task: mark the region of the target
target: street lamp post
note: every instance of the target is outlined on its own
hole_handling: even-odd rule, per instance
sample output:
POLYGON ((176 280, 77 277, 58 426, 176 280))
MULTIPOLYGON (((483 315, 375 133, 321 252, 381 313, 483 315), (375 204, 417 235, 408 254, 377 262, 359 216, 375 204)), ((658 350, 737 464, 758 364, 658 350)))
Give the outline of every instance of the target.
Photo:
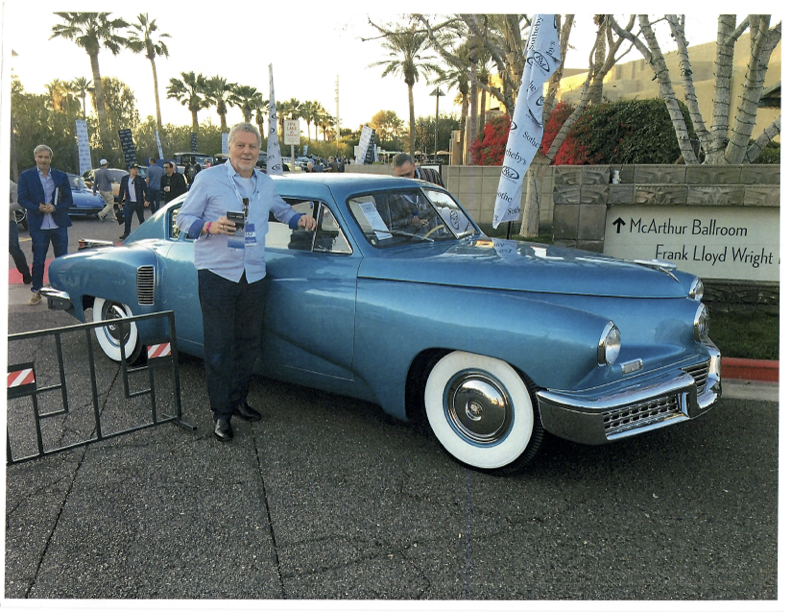
POLYGON ((436 97, 436 111, 435 134, 435 163, 438 163, 438 139, 439 117, 439 97, 446 95, 439 89, 439 85, 430 95, 436 97))

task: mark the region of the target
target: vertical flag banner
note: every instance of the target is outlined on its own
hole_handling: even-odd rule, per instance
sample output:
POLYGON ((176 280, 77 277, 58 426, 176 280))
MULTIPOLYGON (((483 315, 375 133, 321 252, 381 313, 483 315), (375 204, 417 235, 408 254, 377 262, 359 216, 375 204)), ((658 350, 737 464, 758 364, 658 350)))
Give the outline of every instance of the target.
POLYGON ((132 164, 138 163, 137 162, 136 150, 131 130, 127 128, 128 129, 122 129, 118 131, 120 141, 122 145, 122 149, 124 154, 125 162, 127 168, 132 164))
POLYGON ((270 97, 269 98, 269 133, 267 139, 267 174, 274 175, 283 175, 283 165, 277 131, 277 115, 272 64, 269 64, 270 97))
POLYGON ((542 114, 544 99, 543 86, 559 65, 559 44, 554 15, 540 14, 533 17, 524 53, 526 61, 506 148, 496 199, 492 226, 496 229, 500 223, 518 219, 520 214, 523 179, 541 143, 543 131, 542 114))
POLYGON ((375 130, 367 126, 361 126, 361 135, 358 148, 357 147, 356 164, 369 164, 373 163, 374 157, 374 153, 373 149, 374 145, 374 138, 375 130))
POLYGON ((91 153, 88 133, 87 128, 87 124, 85 120, 75 120, 75 128, 77 140, 80 175, 83 175, 84 173, 92 168, 90 153, 91 153))
POLYGON ((158 158, 160 159, 164 159, 164 157, 161 142, 159 133, 158 128, 155 132, 156 138, 156 143, 158 154, 158 158))

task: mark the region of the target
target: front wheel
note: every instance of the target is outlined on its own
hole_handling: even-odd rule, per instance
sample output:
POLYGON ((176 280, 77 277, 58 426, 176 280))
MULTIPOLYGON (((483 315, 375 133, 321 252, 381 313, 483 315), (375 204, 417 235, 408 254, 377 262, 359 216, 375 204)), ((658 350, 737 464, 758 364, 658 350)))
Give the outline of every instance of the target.
POLYGON ((123 343, 127 363, 134 363, 141 354, 142 348, 135 322, 123 322, 122 319, 132 317, 133 313, 127 305, 102 298, 95 298, 93 304, 93 322, 112 321, 108 324, 94 329, 98 341, 103 351, 111 360, 121 362, 121 347, 123 343))
POLYGON ((434 434, 443 447, 458 460, 475 468, 512 473, 521 470, 538 451, 544 432, 529 391, 520 375, 507 363, 490 357, 457 351, 445 356, 436 363, 429 374, 425 389, 425 406, 427 417, 434 434))

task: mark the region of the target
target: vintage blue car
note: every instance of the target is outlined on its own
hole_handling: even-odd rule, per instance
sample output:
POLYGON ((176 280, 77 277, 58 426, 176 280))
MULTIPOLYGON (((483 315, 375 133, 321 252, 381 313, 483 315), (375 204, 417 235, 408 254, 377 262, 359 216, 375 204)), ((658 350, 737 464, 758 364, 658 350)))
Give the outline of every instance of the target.
MULTIPOLYGON (((720 394, 720 353, 708 338, 708 316, 699 279, 660 261, 630 262, 554 246, 488 238, 448 193, 432 184, 400 178, 346 173, 274 177, 279 193, 297 210, 316 217, 317 231, 293 230, 271 219, 266 239, 268 292, 259 371, 270 377, 374 402, 400 420, 425 416, 441 445, 457 460, 480 469, 509 473, 522 468, 537 451, 545 431, 582 444, 605 443, 695 418, 711 408, 720 394), (294 320, 311 321, 312 325, 293 326, 294 320)), ((192 243, 173 223, 181 199, 157 211, 119 246, 86 250, 55 259, 48 270, 52 289, 46 292, 51 307, 68 309, 76 319, 100 321, 173 309, 179 350, 202 357, 202 327, 192 243)), ((158 318, 97 328, 99 342, 110 359, 120 360, 120 343, 125 342, 125 355, 137 356, 143 345, 165 335, 158 318)))
POLYGON ((69 216, 85 216, 96 215, 105 207, 105 203, 102 197, 98 194, 93 194, 84 181, 80 176, 73 174, 68 174, 71 189, 72 193, 73 203, 68 212, 69 216))

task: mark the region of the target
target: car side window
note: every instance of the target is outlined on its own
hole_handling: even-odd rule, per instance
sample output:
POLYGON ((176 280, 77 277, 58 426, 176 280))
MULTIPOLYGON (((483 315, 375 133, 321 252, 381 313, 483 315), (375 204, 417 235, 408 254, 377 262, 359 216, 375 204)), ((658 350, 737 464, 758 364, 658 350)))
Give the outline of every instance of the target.
MULTIPOLYGON (((176 216, 180 208, 180 204, 179 206, 175 206, 169 211, 170 219, 170 238, 177 241, 182 233, 178 227, 176 223, 176 216)), ((195 240, 192 238, 186 233, 184 233, 184 239, 190 241, 195 240)))
POLYGON ((317 219, 317 231, 307 231, 303 229, 293 230, 289 228, 287 224, 279 222, 270 214, 269 230, 266 236, 266 249, 283 249, 344 254, 351 254, 352 250, 335 217, 327 206, 320 202, 285 199, 298 213, 310 215, 317 219), (315 214, 318 207, 319 213, 315 214))

